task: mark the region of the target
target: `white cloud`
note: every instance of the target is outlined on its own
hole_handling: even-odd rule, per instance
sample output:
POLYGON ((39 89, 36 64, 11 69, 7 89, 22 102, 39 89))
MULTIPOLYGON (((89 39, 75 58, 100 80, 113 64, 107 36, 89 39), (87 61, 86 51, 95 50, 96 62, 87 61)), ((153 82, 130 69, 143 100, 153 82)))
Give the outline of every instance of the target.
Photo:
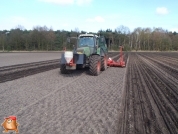
POLYGON ((169 13, 168 9, 165 7, 159 7, 156 9, 156 13, 161 15, 165 15, 169 13))
POLYGON ((85 21, 90 22, 99 22, 100 23, 105 21, 104 18, 101 17, 101 16, 97 16, 93 18, 89 18, 85 21))
POLYGON ((39 0, 39 1, 51 3, 55 4, 64 5, 68 5, 75 4, 79 5, 88 4, 92 2, 92 0, 39 0))

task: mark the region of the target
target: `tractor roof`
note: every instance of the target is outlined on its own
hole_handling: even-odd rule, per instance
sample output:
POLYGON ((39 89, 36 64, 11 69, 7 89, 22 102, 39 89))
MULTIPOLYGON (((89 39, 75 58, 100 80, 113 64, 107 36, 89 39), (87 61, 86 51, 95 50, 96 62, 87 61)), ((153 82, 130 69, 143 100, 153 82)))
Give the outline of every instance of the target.
POLYGON ((87 37, 89 36, 94 37, 94 36, 97 37, 99 36, 92 34, 82 34, 78 36, 81 37, 87 37))

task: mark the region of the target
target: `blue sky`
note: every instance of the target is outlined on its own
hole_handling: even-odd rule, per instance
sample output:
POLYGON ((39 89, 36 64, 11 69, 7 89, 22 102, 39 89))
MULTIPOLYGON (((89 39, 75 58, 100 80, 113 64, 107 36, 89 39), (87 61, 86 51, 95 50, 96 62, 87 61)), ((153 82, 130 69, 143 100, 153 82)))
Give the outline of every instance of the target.
POLYGON ((169 31, 174 31, 178 32, 178 0, 0 0, 0 30, 9 30, 16 27, 20 25, 29 30, 36 26, 44 26, 50 27, 54 30, 73 30, 78 29, 79 31, 83 30, 89 32, 96 32, 101 29, 105 30, 109 28, 113 30, 122 25, 126 26, 132 31, 138 27, 146 28, 147 27, 153 28, 154 27, 161 27, 169 31))

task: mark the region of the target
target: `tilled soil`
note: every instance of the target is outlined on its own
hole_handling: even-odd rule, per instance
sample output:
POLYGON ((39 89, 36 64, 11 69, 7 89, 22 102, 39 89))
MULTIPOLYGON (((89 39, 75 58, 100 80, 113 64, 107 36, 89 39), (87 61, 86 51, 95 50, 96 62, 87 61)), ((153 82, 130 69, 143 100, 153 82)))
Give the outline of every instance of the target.
POLYGON ((42 53, 44 52, 39 53, 35 52, 37 53, 32 52, 28 53, 13 53, 9 52, 11 53, 0 53, 0 67, 14 65, 27 63, 36 62, 44 61, 48 60, 59 59, 61 56, 61 52, 46 52, 42 53))
MULTIPOLYGON (((25 134, 42 134, 46 133, 63 134, 128 134, 148 134, 152 133, 177 134, 178 132, 178 60, 178 53, 149 53, 135 52, 123 57, 127 59, 128 55, 127 67, 123 68, 111 67, 96 77, 91 76, 88 74, 88 70, 79 70, 75 71, 71 74, 65 75, 60 74, 59 69, 54 70, 3 83, 0 84, 0 123, 3 122, 4 117, 11 115, 17 116, 17 120, 20 124, 19 129, 20 133, 25 134)), ((0 127, 0 132, 2 132, 4 128, 0 127)))
MULTIPOLYGON (((34 52, 20 53, 16 52, 18 53, 8 52, 10 53, 0 53, 0 67, 16 65, 21 64, 36 62, 46 61, 49 60, 60 59, 61 57, 62 52, 34 52)), ((112 57, 112 55, 115 55, 120 53, 118 52, 111 52, 107 53, 112 57)))
MULTIPOLYGON (((42 134, 46 133, 61 134, 79 134, 77 133, 86 134, 113 134, 117 133, 119 123, 118 112, 120 108, 120 105, 123 88, 123 82, 125 74, 126 68, 108 68, 106 71, 102 72, 99 76, 95 77, 88 74, 88 70, 80 70, 76 71, 71 74, 65 75, 60 74, 59 69, 57 69, 50 71, 11 81, 0 84, 0 122, 3 122, 4 117, 11 115, 17 116, 17 120, 20 125, 19 128, 19 132, 23 134, 42 134)), ((0 127, 0 132, 2 132, 4 128, 0 127)))
POLYGON ((14 65, 10 66, 0 67, 0 83, 3 83, 4 82, 13 80, 24 77, 35 74, 43 72, 50 70, 55 69, 60 67, 60 63, 59 61, 61 60, 57 59, 55 60, 49 60, 40 62, 36 62, 23 64, 14 65))
MULTIPOLYGON (((21 64, 6 66, 0 67, 0 83, 13 80, 24 77, 35 74, 50 70, 55 69, 60 67, 60 60, 58 57, 57 59, 41 61, 39 62, 33 62, 21 64)), ((121 56, 117 54, 119 53, 117 52, 109 52, 108 55, 108 57, 111 57, 116 59, 116 60, 121 56)), ((7 64, 11 64, 11 60, 4 60, 8 57, 6 52, 0 55, 2 55, 4 54, 6 58, 5 57, 3 61, 7 64)), ((34 59, 34 57, 30 57, 30 60, 26 58, 26 62, 34 59)), ((40 60, 40 57, 37 57, 35 60, 40 60)), ((127 52, 124 57, 125 58, 127 59, 127 52)), ((42 54, 40 53, 34 53, 37 54, 42 54)), ((48 53, 43 53, 46 54, 50 54, 48 53)), ((26 54, 30 54, 32 53, 28 53, 26 54)), ((11 56, 11 53, 7 53, 10 54, 11 56)), ((18 53, 17 54, 18 56, 18 53)), ((58 55, 59 57, 59 54, 58 55)), ((13 60, 13 57, 12 58, 13 60)))
POLYGON ((129 61, 127 67, 125 90, 123 97, 121 113, 119 119, 120 123, 118 133, 126 134, 130 134, 134 133, 139 134, 153 133, 176 134, 178 133, 178 69, 176 68, 178 60, 178 53, 174 53, 174 57, 168 56, 163 53, 131 53, 129 56, 129 61))

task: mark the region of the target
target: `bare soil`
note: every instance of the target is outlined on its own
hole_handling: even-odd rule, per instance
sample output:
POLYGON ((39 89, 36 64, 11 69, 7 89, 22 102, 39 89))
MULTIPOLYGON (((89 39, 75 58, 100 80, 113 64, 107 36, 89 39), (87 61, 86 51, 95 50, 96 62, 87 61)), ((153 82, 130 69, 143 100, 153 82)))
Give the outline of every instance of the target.
MULTIPOLYGON (((126 68, 111 67, 96 77, 90 76, 87 70, 77 70, 71 74, 65 75, 60 74, 59 68, 49 71, 37 74, 11 81, 0 83, 0 122, 1 124, 6 116, 15 115, 19 124, 19 132, 23 134, 42 134, 46 133, 63 134, 131 134, 140 134, 177 134, 178 132, 178 53, 158 52, 132 52, 127 55, 126 53, 123 59, 127 60, 127 64, 126 68)), ((4 131, 2 127, 0 127, 0 132, 4 131)))
POLYGON ((118 127, 119 127, 118 133, 127 134, 131 133, 144 134, 149 133, 153 133, 178 134, 178 67, 177 69, 178 63, 178 53, 130 53, 129 57, 129 61, 127 67, 125 90, 123 97, 122 104, 122 108, 119 119, 120 123, 118 127))
MULTIPOLYGON (((122 92, 124 91, 123 84, 126 68, 109 68, 98 76, 92 76, 88 74, 88 70, 79 70, 75 71, 71 74, 64 75, 60 74, 59 68, 53 70, 18 79, 16 80, 0 83, 0 122, 3 122, 4 117, 11 115, 17 116, 17 120, 20 125, 19 128, 19 132, 23 134, 92 134, 117 134, 119 121, 119 116, 118 112, 120 108, 122 92)), ((0 127, 0 132, 2 132, 4 128, 0 127)))
POLYGON ((17 52, 19 53, 0 53, 0 67, 14 65, 27 63, 36 62, 45 61, 47 60, 60 59, 61 55, 61 52, 46 52, 36 53, 38 52, 34 53, 36 52, 26 53, 21 53, 17 52))

